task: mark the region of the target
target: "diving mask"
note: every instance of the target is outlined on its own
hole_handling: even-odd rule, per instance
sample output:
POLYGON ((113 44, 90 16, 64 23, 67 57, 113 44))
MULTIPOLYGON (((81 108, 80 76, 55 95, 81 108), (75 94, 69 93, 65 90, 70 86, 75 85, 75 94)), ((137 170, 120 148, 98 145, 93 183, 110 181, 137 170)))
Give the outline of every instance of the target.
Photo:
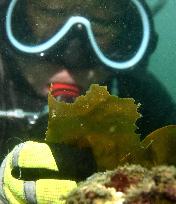
MULTIPOLYGON (((56 45, 56 44, 60 44, 62 40, 68 36, 74 26, 76 26, 80 30, 84 29, 86 34, 87 34, 87 38, 91 47, 99 61, 103 63, 107 67, 109 67, 115 70, 124 70, 130 68, 134 66, 142 59, 145 54, 148 47, 149 42, 150 38, 150 25, 147 13, 140 1, 136 0, 131 0, 131 2, 136 9, 138 14, 141 19, 142 31, 141 41, 139 44, 138 48, 129 59, 123 61, 118 59, 119 53, 117 54, 118 47, 116 44, 118 40, 118 35, 116 36, 115 28, 118 24, 119 19, 114 15, 109 21, 105 22, 100 22, 104 25, 101 28, 101 32, 97 32, 95 27, 96 23, 92 22, 91 17, 87 15, 83 16, 84 15, 74 15, 68 18, 65 18, 65 20, 59 28, 58 26, 58 31, 51 37, 42 43, 34 46, 32 41, 25 43, 17 39, 14 34, 12 27, 13 22, 12 22, 14 11, 17 5, 18 0, 12 0, 8 8, 6 18, 6 30, 8 38, 11 44, 17 49, 25 53, 32 54, 37 53, 41 55, 39 56, 44 56, 46 52, 56 45), (112 40, 109 43, 109 48, 104 50, 103 44, 98 39, 100 35, 111 36, 112 40), (107 31, 107 27, 111 26, 108 32, 107 31)), ((97 22, 102 21, 101 19, 96 19, 97 22)))

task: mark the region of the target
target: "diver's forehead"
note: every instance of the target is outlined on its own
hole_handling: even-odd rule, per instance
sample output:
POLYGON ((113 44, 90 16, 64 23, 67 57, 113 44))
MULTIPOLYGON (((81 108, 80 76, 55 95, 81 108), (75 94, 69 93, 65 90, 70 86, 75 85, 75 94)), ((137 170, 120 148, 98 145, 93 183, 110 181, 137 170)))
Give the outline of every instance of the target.
POLYGON ((28 5, 30 5, 30 3, 39 7, 42 9, 48 9, 61 11, 66 13, 64 14, 68 14, 73 12, 83 14, 83 12, 88 12, 90 16, 91 14, 92 16, 96 15, 103 18, 103 17, 110 18, 116 17, 120 15, 123 15, 123 12, 125 12, 128 5, 130 1, 128 0, 122 0, 124 1, 118 0, 74 0, 76 1, 70 0, 30 0, 28 5))

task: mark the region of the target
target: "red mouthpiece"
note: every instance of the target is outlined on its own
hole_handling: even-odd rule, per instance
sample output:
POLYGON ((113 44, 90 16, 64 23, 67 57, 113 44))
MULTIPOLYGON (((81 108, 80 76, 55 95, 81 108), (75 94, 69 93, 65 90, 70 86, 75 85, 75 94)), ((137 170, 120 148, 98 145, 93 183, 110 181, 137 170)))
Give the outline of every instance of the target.
POLYGON ((54 83, 52 84, 51 85, 50 90, 52 95, 56 98, 62 97, 65 98, 75 98, 80 95, 80 90, 77 85, 73 84, 56 83, 54 83))

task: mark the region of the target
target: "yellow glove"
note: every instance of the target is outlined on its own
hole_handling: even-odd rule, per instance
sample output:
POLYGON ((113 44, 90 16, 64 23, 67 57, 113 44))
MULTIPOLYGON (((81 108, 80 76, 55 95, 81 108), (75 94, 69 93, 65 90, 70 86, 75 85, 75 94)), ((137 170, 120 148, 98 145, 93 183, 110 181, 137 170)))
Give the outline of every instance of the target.
MULTIPOLYGON (((0 200, 4 201, 2 203, 19 204, 27 203, 46 204, 51 203, 55 204, 56 203, 61 204, 65 203, 63 197, 67 195, 70 191, 74 189, 77 185, 75 181, 67 180, 61 180, 50 178, 44 179, 38 178, 40 179, 24 179, 22 175, 20 175, 21 170, 24 169, 30 170, 31 168, 34 172, 34 169, 39 170, 48 170, 56 173, 56 175, 59 171, 54 158, 50 149, 48 145, 44 143, 40 143, 29 141, 24 143, 20 144, 14 148, 12 152, 7 155, 2 164, 0 170, 0 200), (19 172, 19 179, 16 175, 15 171, 19 172)), ((27 177, 30 178, 30 175, 27 177)))

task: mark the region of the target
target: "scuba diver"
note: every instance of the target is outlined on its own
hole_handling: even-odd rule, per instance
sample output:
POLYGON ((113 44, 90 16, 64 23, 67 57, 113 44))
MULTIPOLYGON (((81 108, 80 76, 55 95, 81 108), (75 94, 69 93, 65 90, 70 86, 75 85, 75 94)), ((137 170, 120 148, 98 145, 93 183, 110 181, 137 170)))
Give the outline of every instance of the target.
MULTIPOLYGON (((39 0, 22 1, 18 0, 12 0, 1 3, 0 13, 2 29, 0 35, 0 55, 0 72, 1 82, 0 86, 1 96, 0 103, 1 107, 0 114, 1 123, 0 150, 1 160, 13 149, 3 162, 0 170, 1 174, 0 199, 5 203, 24 203, 28 202, 37 203, 47 203, 51 201, 55 202, 54 198, 62 190, 60 186, 65 186, 75 187, 75 183, 68 180, 64 182, 50 183, 44 179, 36 186, 35 181, 38 177, 28 169, 45 169, 58 172, 57 158, 53 157, 57 152, 44 143, 37 143, 43 141, 47 125, 47 117, 48 113, 47 98, 50 84, 52 83, 52 94, 58 101, 73 102, 78 95, 85 94, 91 84, 96 83, 107 86, 110 93, 123 97, 133 97, 136 102, 141 104, 139 110, 142 116, 136 123, 138 128, 136 132, 143 138, 148 134, 156 129, 175 122, 175 105, 163 86, 147 69, 149 60, 157 45, 158 37, 154 27, 151 12, 144 0, 123 0, 85 1, 79 0, 75 1, 39 0), (30 172, 27 181, 23 182, 23 178, 18 171, 20 167, 24 167, 30 172), (20 177, 20 184, 15 180, 20 177), (53 193, 53 186, 57 189, 53 193), (49 194, 45 195, 46 189, 49 194), (9 172, 13 171, 13 176, 9 172)), ((87 152, 77 162, 88 163, 82 170, 75 169, 80 173, 73 176, 71 171, 65 175, 70 167, 78 166, 75 159, 80 153, 75 148, 64 151, 62 146, 58 154, 63 156, 59 164, 70 157, 70 163, 60 170, 62 176, 67 179, 83 179, 97 170, 93 161, 87 162, 92 157, 87 152), (81 174, 81 178, 76 177, 81 174)), ((53 178, 57 176, 52 174, 53 178)))

